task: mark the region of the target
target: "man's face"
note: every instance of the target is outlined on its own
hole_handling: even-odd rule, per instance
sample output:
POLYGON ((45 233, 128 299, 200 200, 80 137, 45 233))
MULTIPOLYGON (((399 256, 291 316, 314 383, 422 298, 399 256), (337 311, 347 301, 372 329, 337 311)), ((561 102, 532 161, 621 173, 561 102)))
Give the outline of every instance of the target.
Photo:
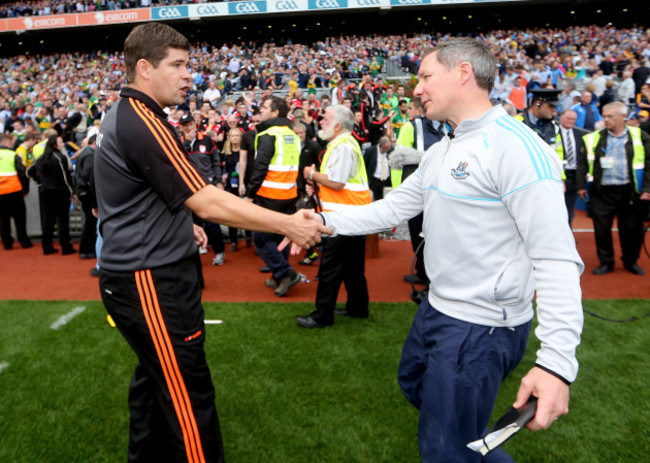
POLYGON ((191 122, 188 123, 180 124, 179 128, 181 132, 187 140, 192 140, 196 137, 197 129, 195 124, 191 122))
POLYGON ((159 64, 155 69, 150 63, 151 92, 151 96, 162 108, 170 106, 183 104, 187 98, 187 93, 190 89, 191 77, 187 67, 188 63, 188 52, 184 50, 173 48, 168 48, 168 54, 159 64))
POLYGON ((554 118, 555 112, 555 106, 547 102, 540 102, 540 106, 538 107, 538 111, 537 118, 543 120, 550 120, 554 118))
POLYGON ((360 124, 362 119, 362 115, 360 111, 359 113, 358 111, 354 113, 354 120, 355 124, 360 124))
POLYGON ((625 125, 625 116, 615 109, 610 107, 603 110, 602 116, 604 121, 605 127, 609 130, 615 130, 623 128, 625 125))
POLYGON ((243 116, 247 115, 246 114, 246 104, 244 103, 241 103, 237 104, 237 111, 243 116))
POLYGON ((409 104, 407 108, 407 114, 409 118, 409 119, 413 119, 416 117, 420 116, 420 110, 414 104, 410 103, 409 104))
POLYGON ((266 121, 271 119, 275 117, 274 113, 271 108, 271 101, 272 100, 268 99, 263 102, 263 103, 260 108, 260 121, 266 121))
POLYGON ((407 104, 405 103, 401 103, 398 108, 401 115, 402 113, 402 115, 406 114, 407 110, 407 104))
POLYGON ((586 91, 581 94, 581 101, 584 105, 588 105, 590 104, 592 100, 592 96, 591 92, 586 91))
POLYGON ((335 128, 336 124, 334 120, 334 110, 327 110, 321 122, 321 126, 322 128, 319 132, 319 137, 324 140, 332 140, 335 136, 335 128))
POLYGON ((566 129, 571 129, 575 127, 575 125, 577 117, 576 113, 572 111, 569 111, 563 114, 562 114, 559 120, 562 127, 566 129))
POLYGON ((436 58, 436 51, 426 56, 422 61, 418 75, 418 83, 414 92, 414 96, 419 97, 424 105, 426 117, 432 120, 448 120, 447 114, 455 104, 455 99, 453 95, 449 90, 452 86, 454 70, 447 70, 436 58))
POLYGON ((299 137, 302 142, 304 142, 306 138, 306 131, 304 127, 300 124, 296 124, 296 126, 294 129, 294 133, 299 137))

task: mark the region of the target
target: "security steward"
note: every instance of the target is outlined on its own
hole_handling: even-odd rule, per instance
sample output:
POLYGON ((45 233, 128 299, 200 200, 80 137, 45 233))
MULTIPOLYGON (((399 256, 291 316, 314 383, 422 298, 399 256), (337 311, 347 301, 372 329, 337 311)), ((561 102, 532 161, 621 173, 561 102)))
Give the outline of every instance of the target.
POLYGON ((603 113, 605 128, 583 136, 585 148, 579 154, 577 178, 577 193, 582 199, 587 199, 586 174, 593 178, 589 190, 589 203, 594 226, 597 251, 600 266, 591 272, 596 275, 602 275, 614 271, 615 261, 611 228, 615 216, 617 220, 624 268, 633 274, 644 275, 644 271, 637 263, 643 241, 643 225, 648 216, 650 201, 650 135, 638 128, 626 125, 627 109, 623 102, 613 102, 604 106, 603 113))
POLYGON ((128 85, 120 91, 120 98, 107 113, 101 125, 95 157, 95 175, 101 234, 103 242, 99 259, 99 283, 103 302, 120 332, 137 355, 138 361, 129 391, 130 429, 128 462, 160 462, 220 463, 224 461, 222 441, 215 403, 215 392, 204 349, 206 334, 202 304, 197 245, 207 243, 206 234, 192 223, 192 212, 202 218, 229 226, 284 234, 298 246, 306 248, 320 241, 320 233, 331 233, 312 211, 300 211, 292 215, 279 214, 256 206, 205 182, 188 160, 176 130, 168 121, 164 108, 183 104, 192 86, 192 77, 188 69, 190 44, 186 38, 168 25, 152 22, 135 27, 124 42, 124 58, 128 85))
POLYGON ((13 219, 16 228, 18 240, 23 248, 29 248, 33 246, 26 232, 26 209, 24 199, 29 190, 29 180, 25 173, 25 169, 19 156, 12 149, 12 138, 7 134, 0 134, 0 213, 1 231, 0 235, 3 245, 6 250, 12 249, 14 240, 11 234, 11 219, 13 219))
MULTIPOLYGON (((372 200, 364 160, 358 144, 351 133, 354 125, 354 116, 350 109, 340 104, 328 108, 321 123, 319 138, 329 141, 319 172, 314 164, 304 168, 303 174, 308 181, 318 183, 320 200, 324 211, 342 210, 352 205, 360 205, 369 204, 372 200)), ((305 316, 298 316, 294 319, 299 326, 307 328, 322 328, 334 324, 334 313, 357 318, 367 318, 369 298, 365 273, 365 236, 339 236, 326 238, 323 245, 316 299, 316 310, 305 316), (345 285, 347 296, 345 310, 334 311, 341 283, 345 285)))
MULTIPOLYGON (((291 123, 287 118, 289 109, 287 103, 281 98, 272 96, 263 101, 260 108, 261 121, 257 126, 257 134, 255 144, 256 151, 253 171, 246 193, 247 198, 264 208, 283 213, 293 213, 296 209, 296 203, 298 198, 297 179, 301 145, 299 137, 289 127, 291 123)), ((252 237, 257 253, 271 270, 272 278, 266 280, 265 285, 274 288, 274 294, 279 297, 285 296, 290 289, 301 281, 301 277, 289 264, 289 248, 278 251, 277 246, 284 239, 281 235, 262 232, 254 232, 252 237)))
POLYGON ((532 94, 530 106, 522 113, 514 117, 529 127, 547 143, 552 146, 555 145, 557 136, 559 129, 554 120, 556 114, 556 110, 555 106, 559 104, 558 95, 562 92, 560 90, 545 88, 539 88, 529 91, 532 94))

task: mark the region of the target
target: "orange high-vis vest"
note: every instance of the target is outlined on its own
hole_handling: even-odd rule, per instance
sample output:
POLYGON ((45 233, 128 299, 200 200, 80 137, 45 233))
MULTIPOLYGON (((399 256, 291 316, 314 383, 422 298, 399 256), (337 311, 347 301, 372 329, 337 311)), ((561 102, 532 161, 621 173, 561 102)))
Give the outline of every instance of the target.
POLYGON ((257 152, 259 137, 263 135, 271 135, 275 137, 275 147, 273 156, 269 164, 266 176, 261 186, 257 192, 257 195, 266 198, 280 200, 296 199, 298 195, 297 184, 299 160, 301 148, 300 139, 292 130, 285 126, 274 126, 258 134, 255 141, 255 148, 257 152))
POLYGON ((8 194, 22 191, 23 188, 17 173, 15 165, 15 160, 16 154, 13 150, 6 148, 0 148, 0 195, 8 194))
POLYGON ((515 107, 519 110, 523 111, 526 107, 526 90, 524 86, 517 88, 511 85, 511 91, 509 99, 515 107))
POLYGON ((367 174, 363 158, 358 144, 350 133, 340 135, 329 143, 322 162, 320 170, 321 173, 326 173, 328 164, 332 153, 340 146, 345 144, 351 148, 357 157, 357 171, 351 175, 342 190, 336 190, 329 188, 324 185, 319 185, 319 194, 324 211, 340 211, 350 206, 363 205, 371 203, 372 197, 368 184, 367 174))

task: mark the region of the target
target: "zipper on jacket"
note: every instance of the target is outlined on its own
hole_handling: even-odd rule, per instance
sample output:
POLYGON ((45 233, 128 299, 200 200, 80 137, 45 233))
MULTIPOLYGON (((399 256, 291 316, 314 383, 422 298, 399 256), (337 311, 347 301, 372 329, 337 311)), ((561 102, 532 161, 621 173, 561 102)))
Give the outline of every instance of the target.
POLYGON ((502 307, 502 312, 504 322, 506 319, 507 321, 507 313, 506 308, 502 307))

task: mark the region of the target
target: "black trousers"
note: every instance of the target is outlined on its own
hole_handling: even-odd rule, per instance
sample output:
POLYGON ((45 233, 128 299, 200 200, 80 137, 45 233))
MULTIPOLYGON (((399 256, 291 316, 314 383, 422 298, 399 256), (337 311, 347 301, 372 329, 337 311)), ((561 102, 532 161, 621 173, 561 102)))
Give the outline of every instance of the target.
POLYGON ((63 251, 72 249, 72 245, 70 241, 69 223, 70 201, 70 193, 66 190, 50 189, 52 190, 42 190, 43 207, 45 220, 43 225, 42 244, 43 250, 47 251, 52 249, 52 243, 55 225, 58 223, 59 242, 63 251))
POLYGON ((316 309, 311 315, 314 320, 325 325, 334 324, 334 312, 341 283, 345 285, 347 296, 346 309, 351 316, 360 317, 367 317, 369 300, 365 270, 365 236, 337 236, 323 239, 322 256, 318 274, 319 278, 316 299, 316 309))
POLYGON ((18 241, 24 246, 29 246, 31 243, 26 231, 26 208, 22 191, 0 195, 0 228, 1 226, 0 236, 5 249, 11 249, 14 241, 11 232, 11 219, 13 219, 16 229, 18 241))
POLYGON ((372 200, 375 201, 383 199, 383 192, 385 187, 390 185, 390 178, 383 181, 380 179, 375 177, 371 177, 369 181, 369 188, 372 193, 372 200))
POLYGON ((569 221, 569 225, 571 225, 575 215, 575 205, 577 200, 576 179, 576 170, 565 170, 565 186, 566 190, 564 194, 565 198, 565 202, 568 214, 569 221))
POLYGON ((591 213, 594 225, 597 254, 601 265, 606 265, 613 267, 615 262, 611 228, 616 217, 618 224, 620 242, 622 253, 622 260, 625 266, 631 266, 637 262, 643 241, 643 224, 648 215, 649 202, 640 200, 638 194, 631 195, 632 186, 628 184, 619 186, 601 186, 600 191, 591 194, 590 201, 591 213))
POLYGON ((137 355, 139 362, 131 382, 129 392, 130 427, 128 462, 223 462, 223 445, 215 403, 215 393, 204 351, 205 332, 204 313, 201 303, 200 271, 193 257, 160 268, 121 273, 100 270, 100 289, 105 306, 121 333, 137 355))
POLYGON ((88 194, 79 196, 83 215, 83 223, 79 246, 79 254, 95 254, 95 246, 97 235, 97 220, 92 213, 92 209, 93 203, 88 194))

